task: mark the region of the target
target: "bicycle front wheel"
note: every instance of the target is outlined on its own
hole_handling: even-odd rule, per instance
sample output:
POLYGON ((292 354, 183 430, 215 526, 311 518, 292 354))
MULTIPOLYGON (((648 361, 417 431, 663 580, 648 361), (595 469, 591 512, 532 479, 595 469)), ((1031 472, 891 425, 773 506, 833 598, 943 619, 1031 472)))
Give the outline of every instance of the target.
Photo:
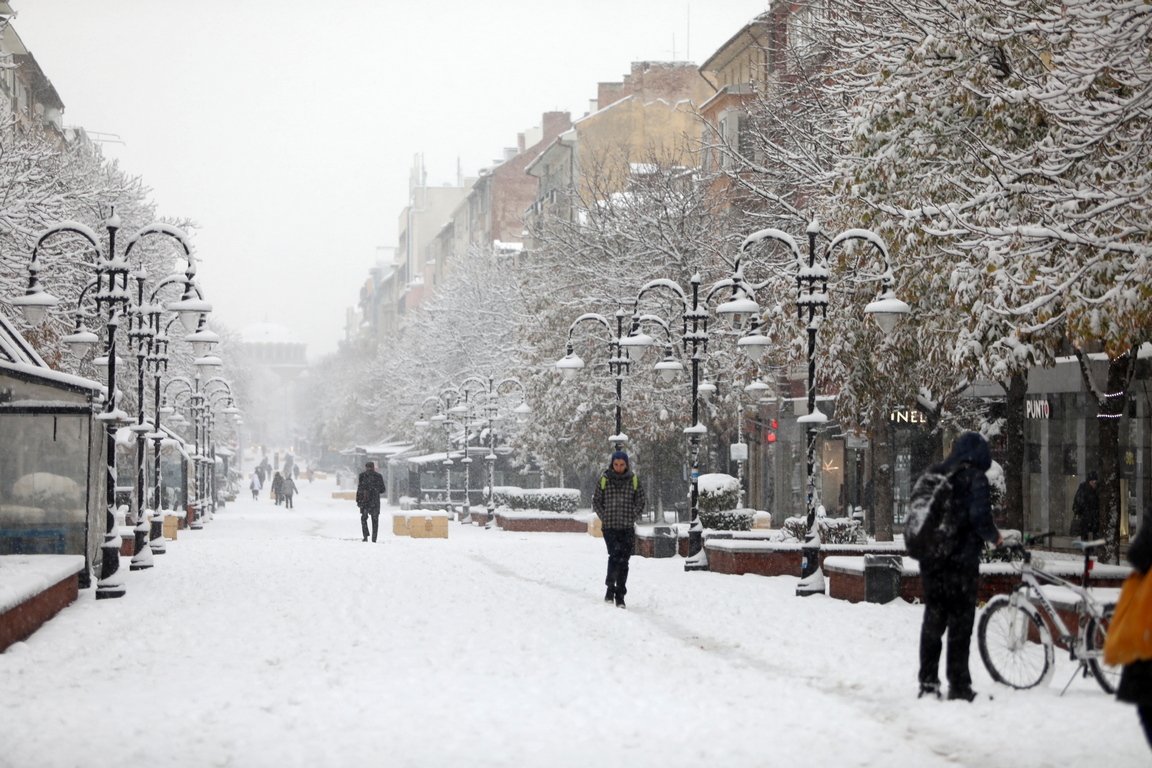
POLYGON ((1014 604, 1008 595, 997 595, 988 601, 980 618, 978 628, 978 643, 982 659, 989 673, 995 681, 1017 689, 1029 689, 1048 681, 1054 670, 1054 652, 1052 639, 1048 628, 1032 605, 1024 601, 1014 604))
POLYGON ((1105 692, 1109 694, 1115 694, 1119 683, 1121 668, 1117 666, 1108 665, 1104 662, 1102 654, 1107 631, 1110 626, 1115 606, 1106 606, 1100 620, 1090 619, 1087 623, 1085 629, 1085 641, 1088 654, 1087 663, 1096 679, 1105 692))

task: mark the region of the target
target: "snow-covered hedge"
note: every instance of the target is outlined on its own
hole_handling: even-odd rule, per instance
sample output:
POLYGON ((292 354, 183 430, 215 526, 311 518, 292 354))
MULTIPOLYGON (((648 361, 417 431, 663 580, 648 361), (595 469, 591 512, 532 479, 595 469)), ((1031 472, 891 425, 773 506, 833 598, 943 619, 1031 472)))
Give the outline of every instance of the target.
POLYGON ((737 478, 721 473, 701 474, 698 479, 699 505, 701 516, 706 511, 711 512, 736 509, 738 503, 739 485, 737 478))
POLYGON ((505 506, 513 510, 523 510, 532 509, 572 514, 578 509, 581 494, 578 489, 558 488, 528 489, 511 486, 495 486, 494 491, 494 505, 505 506))
POLYGON ((699 513, 701 524, 705 529, 732 531, 747 531, 751 529, 754 519, 755 511, 751 509, 739 509, 704 511, 702 504, 699 513))
MULTIPOLYGON (((821 542, 833 544, 847 544, 866 543, 866 537, 859 521, 849 518, 839 518, 817 517, 817 526, 821 542)), ((807 534, 807 517, 790 517, 784 523, 782 528, 787 540, 805 541, 807 534)))

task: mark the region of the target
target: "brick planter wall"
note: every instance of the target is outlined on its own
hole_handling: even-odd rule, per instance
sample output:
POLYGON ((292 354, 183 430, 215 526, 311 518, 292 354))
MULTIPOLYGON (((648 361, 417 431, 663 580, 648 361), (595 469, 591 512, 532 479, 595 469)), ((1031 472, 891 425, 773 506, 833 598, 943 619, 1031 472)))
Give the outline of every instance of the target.
POLYGON ((582 517, 560 516, 536 517, 506 517, 496 512, 496 522, 504 531, 525 532, 547 532, 580 533, 587 535, 588 531, 588 522, 586 518, 582 517))
MULTIPOLYGON (((862 567, 841 567, 835 563, 824 565, 829 597, 860 603, 865 600, 865 579, 862 567)), ((1008 594, 1022 582, 1018 573, 989 572, 983 566, 978 585, 977 599, 979 603, 985 603, 997 594, 1008 594)), ((900 598, 910 602, 924 600, 918 568, 913 561, 905 560, 905 571, 901 579, 900 598)), ((1092 588, 1118 588, 1126 577, 1118 574, 1103 573, 1098 576, 1094 573, 1090 581, 1092 588)), ((1067 622, 1071 619, 1070 627, 1076 623, 1075 614, 1061 611, 1062 618, 1067 622)))

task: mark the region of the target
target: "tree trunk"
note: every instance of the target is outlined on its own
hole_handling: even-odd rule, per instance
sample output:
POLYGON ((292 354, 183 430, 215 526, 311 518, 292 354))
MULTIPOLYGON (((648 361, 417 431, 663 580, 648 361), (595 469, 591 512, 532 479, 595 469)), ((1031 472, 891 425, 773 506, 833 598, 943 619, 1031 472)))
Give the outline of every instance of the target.
POLYGON ((872 412, 872 452, 874 485, 873 490, 873 512, 875 523, 875 537, 878 542, 893 541, 892 443, 888 408, 882 403, 877 403, 872 412))
POLYGON ((1127 400, 1127 388, 1130 378, 1129 374, 1130 356, 1125 355, 1109 362, 1106 391, 1100 403, 1098 426, 1098 442, 1099 450, 1098 463, 1101 530, 1106 540, 1103 556, 1105 562, 1119 563, 1119 542, 1121 518, 1120 477, 1122 464, 1121 449, 1119 440, 1120 424, 1127 400))
POLYGON ((1005 426, 1006 450, 1004 470, 1006 489, 1004 501, 1007 528, 1024 531, 1024 486, 1026 446, 1025 428, 1027 377, 1025 372, 1016 372, 1008 381, 1006 385, 1002 383, 1006 393, 1006 421, 1005 426))
POLYGON ((1076 350, 1081 367, 1082 376, 1089 391, 1095 396, 1098 406, 1098 449, 1097 464, 1101 530, 1105 539, 1104 551, 1101 556, 1102 561, 1109 563, 1119 563, 1119 543, 1121 516, 1120 481, 1121 461, 1121 449, 1119 439, 1120 421, 1125 411, 1128 391, 1135 369, 1131 354, 1127 353, 1108 362, 1106 388, 1102 391, 1097 388, 1091 376, 1090 365, 1083 350, 1076 350))

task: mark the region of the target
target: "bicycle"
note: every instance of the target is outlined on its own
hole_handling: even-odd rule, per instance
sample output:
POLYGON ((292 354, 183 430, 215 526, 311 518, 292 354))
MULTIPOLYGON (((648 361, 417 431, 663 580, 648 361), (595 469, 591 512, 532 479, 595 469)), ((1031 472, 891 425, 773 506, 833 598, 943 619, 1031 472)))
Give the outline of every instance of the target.
POLYGON ((997 595, 988 601, 980 617, 977 633, 980 655, 993 680, 1017 689, 1029 689, 1049 681, 1054 671, 1054 646, 1052 630, 1056 631, 1056 637, 1069 651, 1071 659, 1079 664, 1079 670, 1086 678, 1090 672, 1106 693, 1115 694, 1121 669, 1104 664, 1102 656, 1105 638, 1115 605, 1098 600, 1088 587, 1092 550, 1104 544, 1104 540, 1077 541, 1073 544, 1084 552, 1084 567, 1080 585, 1031 565, 1031 553, 1024 545, 1055 535, 1048 533, 1025 537, 1024 542, 1005 545, 1001 548, 1013 550, 1022 556, 1019 566, 1022 582, 1009 595, 997 595), (1077 625, 1071 631, 1045 594, 1041 583, 1070 589, 1078 598, 1076 603, 1077 625))

